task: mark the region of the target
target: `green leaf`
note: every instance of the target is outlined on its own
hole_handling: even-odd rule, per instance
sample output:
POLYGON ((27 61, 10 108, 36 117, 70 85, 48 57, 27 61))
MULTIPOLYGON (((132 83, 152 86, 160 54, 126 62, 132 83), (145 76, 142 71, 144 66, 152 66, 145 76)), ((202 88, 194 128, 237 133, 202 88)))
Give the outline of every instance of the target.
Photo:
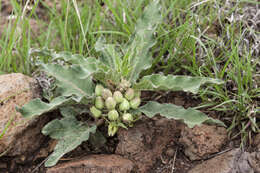
POLYGON ((51 57, 51 61, 61 60, 65 60, 64 61, 77 64, 84 59, 86 58, 81 55, 77 54, 73 54, 70 52, 64 51, 57 53, 52 49, 44 48, 40 49, 30 49, 30 56, 34 54, 39 55, 37 56, 42 56, 51 57))
POLYGON ((203 77, 180 76, 168 75, 166 76, 158 74, 155 74, 147 76, 143 77, 140 81, 133 86, 134 89, 145 90, 163 90, 170 91, 168 90, 175 91, 182 91, 196 93, 199 91, 200 86, 206 83, 222 84, 223 82, 222 80, 204 77, 203 77))
MULTIPOLYGON (((53 62, 60 61, 60 60, 66 62, 67 65, 77 65, 81 66, 81 68, 82 72, 78 74, 78 77, 83 79, 87 78, 92 74, 96 72, 101 69, 106 72, 109 68, 105 66, 102 62, 97 59, 93 57, 85 57, 79 54, 73 54, 70 52, 65 51, 57 53, 54 50, 50 49, 44 48, 42 49, 31 49, 30 51, 30 55, 35 54, 36 54, 39 56, 44 56, 51 57, 51 61, 53 62)), ((43 64, 40 62, 38 62, 39 65, 43 64)))
POLYGON ((107 66, 103 63, 97 59, 92 57, 88 57, 90 58, 84 59, 81 61, 80 60, 80 64, 77 64, 81 66, 85 73, 85 75, 81 75, 80 79, 81 78, 87 78, 91 75, 97 73, 101 73, 99 72, 105 73, 109 71, 110 69, 111 68, 107 66))
POLYGON ((89 113, 89 108, 85 105, 76 105, 68 106, 70 105, 66 105, 64 106, 59 108, 60 110, 61 115, 64 117, 71 117, 69 116, 76 117, 78 115, 85 113, 89 113))
MULTIPOLYGON (((115 83, 119 83, 121 78, 119 73, 121 69, 121 60, 120 56, 121 56, 115 49, 115 45, 109 44, 105 44, 104 38, 103 40, 102 38, 97 41, 96 46, 96 50, 102 52, 102 57, 101 55, 100 60, 93 57, 89 57, 87 58, 81 55, 75 54, 70 53, 72 52, 61 52, 57 53, 53 50, 47 49, 41 49, 43 50, 35 49, 31 50, 31 53, 35 53, 42 56, 48 56, 52 57, 52 61, 54 62, 60 60, 65 61, 69 67, 66 68, 76 69, 76 71, 81 71, 77 73, 76 77, 82 80, 89 78, 92 76, 96 79, 105 84, 107 84, 106 83, 108 79, 114 81, 115 83), (117 73, 115 67, 119 69, 117 73)), ((48 72, 48 66, 44 71, 48 72)), ((45 67, 42 62, 39 64, 45 67)), ((52 75, 54 74, 49 74, 52 75)))
POLYGON ((120 73, 116 73, 115 71, 111 70, 106 71, 106 72, 101 70, 93 74, 94 78, 100 82, 102 82, 106 87, 108 83, 107 83, 108 81, 112 82, 116 85, 120 83, 121 76, 120 73))
POLYGON ((183 120, 188 126, 189 128, 193 128, 195 125, 199 125, 203 123, 204 122, 215 123, 222 126, 226 126, 225 125, 224 123, 220 121, 209 117, 203 113, 197 110, 191 108, 185 109, 183 107, 174 105, 172 104, 162 104, 155 102, 151 101, 153 102, 149 102, 145 105, 139 108, 140 111, 146 115, 151 118, 157 114, 161 114, 160 115, 169 119, 183 120))
POLYGON ((121 77, 122 65, 122 61, 120 52, 116 50, 116 46, 112 44, 105 44, 105 40, 102 36, 101 38, 99 38, 95 45, 95 47, 96 51, 101 52, 101 55, 97 64, 97 69, 93 74, 94 78, 100 82, 101 82, 106 85, 108 80, 114 82, 115 86, 116 85, 120 82, 121 77))
POLYGON ((41 64, 41 65, 46 73, 56 78, 57 88, 58 86, 59 91, 62 96, 73 96, 71 95, 77 96, 73 99, 78 102, 84 97, 92 96, 94 93, 94 86, 91 78, 87 78, 85 79, 79 77, 86 75, 84 71, 81 66, 77 65, 69 66, 71 67, 66 67, 56 64, 41 64))
POLYGON ((28 103, 26 104, 21 108, 16 108, 17 111, 21 113, 24 117, 31 117, 43 114, 44 113, 51 111, 71 100, 70 98, 67 98, 63 96, 59 96, 61 97, 57 97, 54 99, 49 103, 42 102, 39 98, 32 100, 28 103))
POLYGON ((122 71, 121 70, 122 61, 121 56, 122 56, 120 52, 116 50, 116 46, 113 44, 106 44, 105 38, 104 37, 100 37, 96 43, 95 46, 96 51, 102 53, 101 57, 99 57, 99 60, 113 69, 118 72, 122 71))
POLYGON ((82 72, 78 74, 78 77, 82 79, 84 79, 88 78, 93 74, 99 72, 105 73, 111 69, 110 67, 109 67, 99 60, 93 57, 90 57, 86 58, 80 55, 76 54, 72 54, 68 52, 63 52, 60 54, 59 58, 53 59, 54 60, 61 59, 74 65, 70 66, 72 67, 76 65, 76 66, 80 66, 82 71, 82 72), (64 54, 66 54, 62 57, 60 57, 64 54))
POLYGON ((142 16, 137 21, 135 32, 133 35, 127 48, 126 55, 123 59, 125 60, 127 58, 129 63, 127 63, 129 69, 130 68, 132 69, 131 70, 127 76, 127 80, 128 79, 134 83, 138 78, 140 73, 144 70, 150 68, 152 63, 152 57, 149 51, 152 46, 155 45, 156 41, 153 35, 158 24, 162 22, 162 17, 160 13, 160 8, 161 8, 158 0, 153 0, 144 10, 144 12, 142 16))
POLYGON ((56 119, 47 124, 42 130, 43 135, 48 135, 52 138, 54 139, 58 139, 58 142, 53 152, 45 163, 46 168, 47 167, 54 166, 62 156, 71 151, 81 144, 84 141, 88 140, 90 135, 90 133, 95 133, 96 131, 96 126, 89 127, 88 125, 80 123, 81 122, 77 121, 75 117, 70 116, 60 120, 56 119))

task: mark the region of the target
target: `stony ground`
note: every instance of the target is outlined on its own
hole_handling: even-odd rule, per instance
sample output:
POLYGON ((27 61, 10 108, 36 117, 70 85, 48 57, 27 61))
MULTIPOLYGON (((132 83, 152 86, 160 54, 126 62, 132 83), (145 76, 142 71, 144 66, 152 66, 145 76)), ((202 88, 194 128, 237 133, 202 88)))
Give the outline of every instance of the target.
MULTIPOLYGON (((41 127, 52 118, 59 115, 55 112, 48 115, 35 121, 22 119, 20 115, 15 113, 15 106, 24 104, 34 97, 40 97, 40 92, 37 85, 33 79, 20 74, 0 75, 0 131, 3 131, 8 123, 11 122, 10 128, 0 140, 0 172, 11 173, 60 173, 73 172, 77 173, 94 172, 105 172, 122 173, 126 172, 147 173, 229 173, 260 173, 260 134, 253 137, 252 147, 245 151, 239 149, 239 141, 229 141, 227 129, 220 127, 205 125, 191 129, 187 128, 182 122, 164 119, 158 116, 150 120, 144 118, 136 123, 134 127, 127 130, 120 130, 117 136, 108 139, 106 144, 100 143, 99 147, 95 147, 89 142, 84 143, 74 151, 66 155, 60 161, 58 165, 52 168, 44 168, 43 164, 47 157, 53 150, 56 142, 42 135, 40 132, 41 127)), ((195 106, 200 101, 196 100, 191 100, 189 95, 184 93, 169 93, 166 95, 155 95, 151 96, 151 93, 144 93, 143 98, 152 97, 157 99, 162 102, 169 102, 186 107, 195 106)), ((9 16, 12 10, 8 1, 3 1, 1 16, 9 16)), ((34 24, 32 19, 31 27, 36 33, 39 26, 34 24)), ((0 34, 3 27, 8 22, 7 19, 1 21, 0 34)), ((255 54, 259 54, 259 42, 256 42, 255 54)), ((100 131, 106 136, 107 132, 101 126, 100 131)), ((213 117, 217 117, 214 112, 206 112, 213 117)), ((252 15, 252 9, 248 8, 248 15, 252 15)), ((44 17, 44 12, 40 10, 39 13, 44 17)), ((51 1, 45 1, 52 5, 51 1)))
MULTIPOLYGON (((75 150, 64 156, 56 166, 48 169, 44 168, 43 163, 54 148, 56 141, 48 139, 40 133, 41 127, 54 116, 60 116, 54 112, 35 120, 24 120, 19 113, 15 113, 15 105, 22 105, 34 97, 39 97, 40 91, 35 83, 35 80, 21 74, 0 75, 0 100, 2 100, 0 108, 0 124, 2 129, 11 120, 5 115, 10 115, 14 113, 10 128, 0 140, 1 152, 5 154, 0 159, 0 172, 21 173, 35 172, 42 173, 56 173, 73 172, 77 173, 90 172, 112 172, 118 173, 131 172, 144 173, 148 172, 157 173, 203 173, 207 172, 222 173, 233 171, 235 173, 253 172, 258 173, 260 169, 260 135, 255 137, 254 142, 250 151, 241 151, 236 145, 236 141, 229 141, 227 130, 223 127, 205 125, 197 126, 191 129, 179 121, 165 119, 158 116, 152 119, 143 118, 136 123, 134 127, 127 130, 120 129, 116 137, 110 137, 106 143, 99 142, 98 146, 95 142, 95 148, 90 142, 85 142, 75 150)), ((191 100, 180 93, 170 93, 167 98, 172 98, 173 103, 185 106, 191 104, 191 100)), ((99 130, 106 137, 107 131, 101 127, 99 130)))

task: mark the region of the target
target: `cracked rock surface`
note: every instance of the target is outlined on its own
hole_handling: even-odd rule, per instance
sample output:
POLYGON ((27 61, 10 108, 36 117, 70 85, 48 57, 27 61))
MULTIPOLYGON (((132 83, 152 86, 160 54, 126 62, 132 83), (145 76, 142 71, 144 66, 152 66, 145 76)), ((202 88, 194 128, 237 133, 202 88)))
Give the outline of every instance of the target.
POLYGON ((137 173, 147 173, 152 167, 160 157, 166 145, 175 140, 175 135, 179 132, 182 125, 173 121, 163 118, 155 122, 149 120, 137 123, 133 128, 129 128, 128 130, 122 129, 118 133, 119 144, 116 149, 116 154, 119 154, 131 160, 136 164, 138 169, 137 173))
POLYGON ((78 160, 70 161, 62 164, 58 164, 58 165, 48 169, 46 173, 129 173, 134 170, 134 166, 133 162, 118 155, 106 155, 102 154, 100 155, 90 155, 78 160))
POLYGON ((192 169, 187 173, 260 173, 260 153, 258 152, 251 153, 245 152, 243 152, 239 149, 234 149, 230 151, 215 157, 202 163, 197 165, 192 169))
POLYGON ((0 140, 0 153, 6 152, 4 153, 9 156, 14 156, 32 152, 40 146, 44 139, 44 137, 41 133, 41 129, 47 121, 47 118, 35 119, 27 119, 23 118, 21 114, 16 111, 15 107, 24 105, 32 99, 39 96, 39 88, 38 88, 35 80, 29 77, 22 74, 16 73, 12 73, 14 74, 0 75, 0 132, 6 130, 3 136, 0 140))
POLYGON ((227 140, 227 130, 223 127, 211 126, 202 124, 201 126, 195 126, 195 127, 191 129, 186 126, 182 131, 181 134, 181 138, 179 139, 180 145, 181 143, 184 147, 184 151, 186 156, 188 156, 190 160, 197 160, 206 158, 208 155, 221 151, 222 147, 225 143, 227 140))

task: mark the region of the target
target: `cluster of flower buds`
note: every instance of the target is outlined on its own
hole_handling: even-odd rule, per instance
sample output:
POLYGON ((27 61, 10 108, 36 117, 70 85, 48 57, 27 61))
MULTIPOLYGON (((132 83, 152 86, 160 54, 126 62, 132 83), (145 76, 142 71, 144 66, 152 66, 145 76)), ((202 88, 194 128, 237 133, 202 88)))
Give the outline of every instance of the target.
POLYGON ((127 88, 125 91, 119 90, 112 92, 109 89, 105 88, 101 85, 96 85, 95 92, 95 99, 94 106, 91 107, 90 110, 94 118, 104 118, 108 120, 109 121, 108 132, 110 136, 112 136, 116 133, 118 128, 118 124, 130 125, 134 120, 135 118, 130 112, 131 109, 137 109, 139 106, 141 102, 140 95, 140 91, 135 91, 131 88, 127 88))

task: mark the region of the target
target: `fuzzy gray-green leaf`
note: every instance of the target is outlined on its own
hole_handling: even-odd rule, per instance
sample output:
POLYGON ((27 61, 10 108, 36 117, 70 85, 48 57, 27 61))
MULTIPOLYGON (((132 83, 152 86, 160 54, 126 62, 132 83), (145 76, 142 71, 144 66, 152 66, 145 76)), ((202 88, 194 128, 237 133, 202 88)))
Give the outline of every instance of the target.
POLYGON ((65 105, 59 108, 60 112, 63 117, 76 117, 78 115, 85 113, 89 113, 89 108, 87 106, 83 105, 79 105, 75 104, 76 105, 65 105))
POLYGON ((62 156, 71 151, 81 144, 84 141, 88 140, 90 135, 90 133, 95 133, 96 129, 96 126, 89 127, 88 125, 84 124, 83 124, 78 121, 74 117, 70 116, 71 117, 67 117, 60 120, 54 120, 49 123, 42 129, 42 133, 45 135, 49 135, 51 138, 58 139, 58 142, 53 152, 45 163, 46 168, 47 167, 54 166, 62 156))
POLYGON ((76 101, 79 101, 84 97, 92 96, 94 93, 94 86, 91 78, 87 78, 85 79, 78 77, 84 74, 84 70, 80 67, 82 66, 77 65, 66 67, 56 64, 41 64, 45 72, 52 76, 56 78, 57 85, 59 88, 60 94, 64 96, 72 96, 72 95, 76 96, 76 101))
POLYGON ((106 39, 105 41, 104 37, 100 37, 96 43, 95 46, 96 51, 103 53, 99 59, 105 64, 111 67, 112 69, 117 71, 118 72, 122 71, 121 70, 122 61, 120 52, 116 50, 116 46, 113 44, 106 44, 106 39))
POLYGON ((166 76, 158 74, 154 74, 147 76, 143 77, 140 81, 133 86, 134 89, 145 90, 163 90, 170 91, 168 90, 175 91, 182 91, 196 93, 199 91, 200 86, 206 83, 221 84, 224 82, 222 80, 204 77, 200 77, 182 76, 178 76, 170 75, 166 76))
POLYGON ((156 28, 158 24, 162 22, 162 17, 160 13, 160 5, 158 0, 154 0, 146 7, 145 7, 143 15, 137 20, 136 28, 131 40, 130 39, 130 43, 127 48, 126 55, 130 57, 129 58, 128 68, 132 68, 130 72, 127 76, 130 81, 134 82, 138 79, 139 75, 142 71, 151 67, 152 61, 152 56, 149 52, 150 48, 154 45, 155 45, 156 41, 154 38, 154 33, 156 28))
POLYGON ((54 61, 59 60, 63 60, 63 61, 75 64, 79 64, 80 61, 83 61, 81 60, 86 58, 81 55, 77 54, 72 54, 71 52, 65 51, 59 52, 57 53, 52 49, 45 48, 41 49, 33 49, 35 48, 29 50, 31 51, 29 52, 30 56, 34 54, 38 55, 39 56, 44 56, 51 57, 51 60, 54 61))
POLYGON ((190 128, 194 127, 195 125, 199 125, 203 123, 204 122, 208 122, 215 123, 222 126, 225 126, 223 122, 220 121, 209 117, 203 113, 197 110, 191 108, 185 109, 183 107, 174 105, 172 104, 162 104, 155 102, 151 101, 139 108, 139 110, 147 116, 151 118, 157 114, 161 114, 160 115, 169 119, 183 120, 190 128))
POLYGON ((68 102, 70 99, 63 96, 59 96, 61 97, 57 97, 54 99, 49 103, 42 102, 39 98, 32 100, 28 103, 24 105, 24 106, 20 108, 16 108, 18 112, 19 112, 25 117, 32 117, 34 116, 43 114, 43 113, 51 111, 55 109, 59 106, 60 106, 66 102, 68 102))
POLYGON ((64 61, 66 65, 72 65, 70 64, 77 65, 78 65, 82 67, 82 72, 78 74, 79 79, 80 78, 84 78, 84 79, 88 77, 92 74, 100 70, 101 68, 103 71, 107 71, 109 68, 105 67, 107 66, 97 59, 93 57, 85 57, 81 55, 77 54, 72 54, 71 52, 67 52, 65 51, 57 53, 53 50, 44 48, 45 49, 32 49, 30 50, 30 54, 36 54, 40 56, 46 56, 51 57, 52 62, 60 61, 64 61))

